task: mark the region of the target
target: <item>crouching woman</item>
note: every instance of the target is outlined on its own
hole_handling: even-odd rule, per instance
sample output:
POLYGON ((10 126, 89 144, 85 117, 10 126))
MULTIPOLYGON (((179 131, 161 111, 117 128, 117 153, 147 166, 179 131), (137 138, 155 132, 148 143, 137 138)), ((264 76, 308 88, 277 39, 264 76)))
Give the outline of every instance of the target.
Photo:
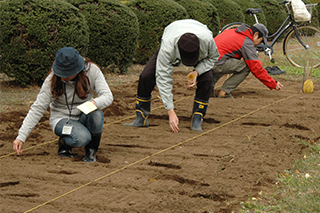
POLYGON ((49 73, 44 82, 34 104, 32 105, 19 130, 17 138, 13 142, 13 148, 18 154, 22 154, 22 146, 30 133, 35 126, 43 116, 48 107, 50 107, 50 124, 54 133, 59 136, 58 145, 58 155, 62 157, 73 157, 72 148, 79 147, 85 147, 86 154, 83 158, 83 162, 96 162, 96 153, 100 144, 104 118, 102 109, 107 107, 113 102, 113 95, 98 65, 80 56, 77 50, 71 47, 65 47, 57 51, 55 60, 52 69, 49 73), (87 101, 92 102, 97 109, 87 114, 80 111, 77 107, 87 101), (97 97, 93 97, 95 90, 97 97))

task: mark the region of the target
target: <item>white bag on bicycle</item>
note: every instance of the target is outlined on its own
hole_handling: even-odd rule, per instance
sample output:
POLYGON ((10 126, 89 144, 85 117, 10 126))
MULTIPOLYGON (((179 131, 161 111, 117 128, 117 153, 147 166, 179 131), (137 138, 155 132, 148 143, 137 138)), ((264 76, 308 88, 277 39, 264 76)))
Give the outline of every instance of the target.
POLYGON ((306 6, 302 0, 291 0, 292 7, 294 15, 295 20, 298 21, 310 21, 311 19, 311 15, 307 9, 306 6))

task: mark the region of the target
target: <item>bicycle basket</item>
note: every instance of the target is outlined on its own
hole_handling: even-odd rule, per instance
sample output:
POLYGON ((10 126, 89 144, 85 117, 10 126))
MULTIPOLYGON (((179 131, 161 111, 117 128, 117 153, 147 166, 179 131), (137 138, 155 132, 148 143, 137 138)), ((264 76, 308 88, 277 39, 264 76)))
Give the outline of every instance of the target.
POLYGON ((309 21, 311 20, 313 4, 305 4, 300 0, 291 0, 292 9, 293 9, 294 18, 296 22, 304 22, 309 21))

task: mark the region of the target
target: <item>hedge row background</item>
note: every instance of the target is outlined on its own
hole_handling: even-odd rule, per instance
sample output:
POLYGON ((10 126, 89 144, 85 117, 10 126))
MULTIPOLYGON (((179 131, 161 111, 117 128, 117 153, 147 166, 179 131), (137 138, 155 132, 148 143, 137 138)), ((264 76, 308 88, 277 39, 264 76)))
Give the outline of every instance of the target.
POLYGON ((87 21, 90 33, 90 39, 87 57, 88 57, 101 66, 109 66, 116 65, 120 72, 126 72, 127 67, 131 65, 136 47, 139 33, 139 26, 137 17, 131 9, 117 0, 64 0, 78 8, 80 13, 83 14, 87 21))
MULTIPOLYGON (((112 72, 124 73, 132 63, 145 64, 159 46, 164 28, 173 21, 188 18, 195 19, 207 25, 214 35, 218 34, 220 28, 231 22, 245 22, 251 26, 254 22, 254 18, 245 14, 245 10, 250 7, 263 9, 258 15, 259 21, 267 26, 270 33, 274 33, 280 26, 287 15, 284 5, 278 5, 282 0, 158 0, 131 0, 127 1, 111 0, 0 0, 0 34, 1 38, 0 59, 1 73, 4 73, 10 77, 14 77, 16 82, 21 85, 33 84, 40 85, 51 67, 57 50, 65 46, 72 46, 79 50, 81 55, 88 57, 96 63, 112 72)), ((312 24, 319 27, 320 17, 320 4, 313 9, 312 24)), ((306 3, 318 3, 320 0, 302 0, 306 3)))
POLYGON ((134 54, 135 63, 139 63, 142 64, 146 63, 156 50, 158 46, 159 48, 161 38, 164 28, 174 20, 183 19, 188 17, 188 13, 184 7, 172 0, 132 0, 127 2, 128 7, 137 15, 139 24, 140 32, 137 49, 135 55, 134 54))
POLYGON ((1 56, 0 61, 1 71, 10 77, 14 77, 16 82, 22 85, 31 84, 41 84, 53 63, 56 51, 65 46, 72 46, 79 50, 80 54, 86 55, 88 50, 89 36, 89 30, 84 16, 78 12, 77 8, 66 2, 58 0, 45 1, 37 0, 29 1, 9 0, 0 2, 1 9, 0 16, 1 56))

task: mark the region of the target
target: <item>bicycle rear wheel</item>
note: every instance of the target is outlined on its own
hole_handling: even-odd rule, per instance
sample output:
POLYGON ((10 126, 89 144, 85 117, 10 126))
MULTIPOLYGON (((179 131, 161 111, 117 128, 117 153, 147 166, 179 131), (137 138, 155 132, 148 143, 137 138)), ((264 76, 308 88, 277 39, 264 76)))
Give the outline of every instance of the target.
MULTIPOLYGON (((223 27, 220 32, 220 33, 224 31, 224 30, 237 28, 238 27, 242 24, 244 24, 240 22, 234 22, 229 24, 228 24, 223 27)), ((249 28, 250 26, 244 23, 247 27, 249 28)))
POLYGON ((285 54, 287 58, 293 65, 298 67, 302 67, 306 66, 307 60, 315 68, 320 66, 320 30, 313 26, 298 26, 294 32, 293 28, 286 36, 284 43, 284 48, 285 54), (298 37, 299 37, 306 47, 306 48, 299 42, 298 37), (299 35, 297 36, 295 32, 299 35))

